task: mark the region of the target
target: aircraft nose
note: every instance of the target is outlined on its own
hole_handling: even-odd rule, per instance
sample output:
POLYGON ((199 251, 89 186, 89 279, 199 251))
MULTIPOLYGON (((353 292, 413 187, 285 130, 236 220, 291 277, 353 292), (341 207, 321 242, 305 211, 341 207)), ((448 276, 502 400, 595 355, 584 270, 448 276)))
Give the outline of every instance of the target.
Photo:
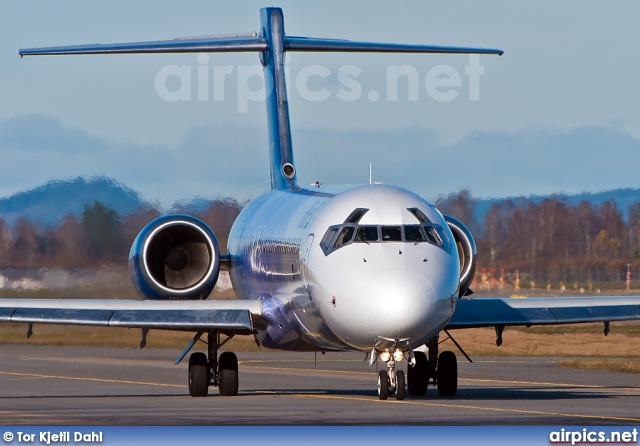
POLYGON ((379 272, 371 276, 363 288, 363 292, 360 298, 360 320, 373 332, 380 336, 392 338, 416 338, 424 327, 433 310, 436 299, 433 287, 424 276, 416 272, 408 270, 388 271, 379 272))

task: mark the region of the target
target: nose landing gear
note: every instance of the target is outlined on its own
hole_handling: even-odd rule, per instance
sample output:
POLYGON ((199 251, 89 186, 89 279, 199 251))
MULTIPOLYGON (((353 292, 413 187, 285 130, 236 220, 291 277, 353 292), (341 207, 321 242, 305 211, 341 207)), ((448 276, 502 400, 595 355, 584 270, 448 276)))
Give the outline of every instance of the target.
POLYGON ((379 400, 386 400, 390 394, 395 396, 396 400, 404 400, 405 396, 405 376, 404 371, 400 370, 396 371, 395 366, 396 363, 394 359, 390 359, 387 364, 389 371, 381 370, 378 375, 378 381, 377 385, 379 400))
POLYGON ((374 346, 371 355, 371 366, 379 358, 387 364, 388 371, 383 370, 378 373, 378 381, 377 385, 379 400, 386 400, 389 395, 395 395, 396 400, 403 400, 405 397, 405 375, 403 370, 396 370, 396 363, 402 361, 405 356, 405 351, 409 348, 408 339, 400 339, 398 340, 386 339, 384 340, 393 342, 392 347, 384 350, 378 350, 379 345, 374 346), (403 347, 399 347, 398 343, 402 343, 403 347))

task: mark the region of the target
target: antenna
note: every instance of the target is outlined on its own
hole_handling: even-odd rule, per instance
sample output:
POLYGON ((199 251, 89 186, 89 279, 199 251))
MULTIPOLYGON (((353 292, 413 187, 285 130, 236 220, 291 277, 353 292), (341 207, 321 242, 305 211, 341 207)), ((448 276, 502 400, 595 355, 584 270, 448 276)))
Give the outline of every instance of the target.
POLYGON ((372 163, 370 163, 369 180, 369 184, 371 185, 373 184, 382 185, 385 183, 382 181, 375 181, 377 182, 372 181, 372 163))

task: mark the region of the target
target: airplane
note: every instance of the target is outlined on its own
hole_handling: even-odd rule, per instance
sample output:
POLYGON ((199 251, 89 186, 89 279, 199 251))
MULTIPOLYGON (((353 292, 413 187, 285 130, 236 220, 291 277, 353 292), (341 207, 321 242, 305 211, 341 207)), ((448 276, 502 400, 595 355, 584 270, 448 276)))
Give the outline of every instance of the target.
POLYGON ((469 297, 478 253, 472 233, 461 221, 440 213, 430 202, 409 190, 385 184, 370 184, 334 189, 326 186, 305 188, 298 185, 292 145, 284 65, 285 52, 301 51, 334 52, 439 53, 503 55, 502 49, 366 42, 290 36, 285 33, 282 8, 270 7, 261 9, 260 31, 256 33, 132 43, 85 45, 21 49, 19 57, 35 55, 232 52, 257 52, 264 69, 272 189, 245 205, 229 233, 227 253, 221 253, 215 234, 202 221, 187 215, 166 215, 151 221, 139 234, 131 247, 128 266, 133 284, 142 300, 0 299, 0 321, 28 324, 27 337, 33 333, 33 323, 141 328, 140 348, 144 347, 149 329, 188 331, 195 335, 175 363, 182 361, 198 341, 206 335, 207 351, 189 355, 188 387, 191 397, 206 397, 213 386, 225 397, 239 394, 238 361, 234 352, 219 352, 233 336, 252 335, 261 347, 304 352, 357 351, 366 353, 372 366, 378 360, 387 365, 377 376, 378 399, 424 396, 431 384, 444 396, 455 396, 458 386, 457 357, 452 351, 439 352, 439 337, 444 332, 468 359, 449 331, 475 327, 495 327, 498 346, 506 326, 604 322, 605 335, 610 331, 610 321, 640 320, 640 297, 568 297, 513 299, 469 297), (238 300, 208 300, 222 267, 227 268, 238 300), (399 363, 408 361, 406 377, 399 363))

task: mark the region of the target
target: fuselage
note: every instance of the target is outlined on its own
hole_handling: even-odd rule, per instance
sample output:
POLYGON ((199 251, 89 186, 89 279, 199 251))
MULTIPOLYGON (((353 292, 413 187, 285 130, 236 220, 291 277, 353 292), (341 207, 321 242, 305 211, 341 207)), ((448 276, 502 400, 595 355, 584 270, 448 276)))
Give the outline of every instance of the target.
POLYGON ((430 204, 414 193, 393 186, 367 185, 352 188, 336 194, 315 190, 272 190, 249 203, 234 223, 227 243, 231 258, 230 278, 239 298, 262 300, 267 325, 257 336, 264 347, 306 350, 354 350, 369 351, 375 347, 380 349, 401 342, 416 348, 434 337, 446 324, 453 312, 457 298, 460 273, 458 254, 452 234, 442 215, 430 204))

